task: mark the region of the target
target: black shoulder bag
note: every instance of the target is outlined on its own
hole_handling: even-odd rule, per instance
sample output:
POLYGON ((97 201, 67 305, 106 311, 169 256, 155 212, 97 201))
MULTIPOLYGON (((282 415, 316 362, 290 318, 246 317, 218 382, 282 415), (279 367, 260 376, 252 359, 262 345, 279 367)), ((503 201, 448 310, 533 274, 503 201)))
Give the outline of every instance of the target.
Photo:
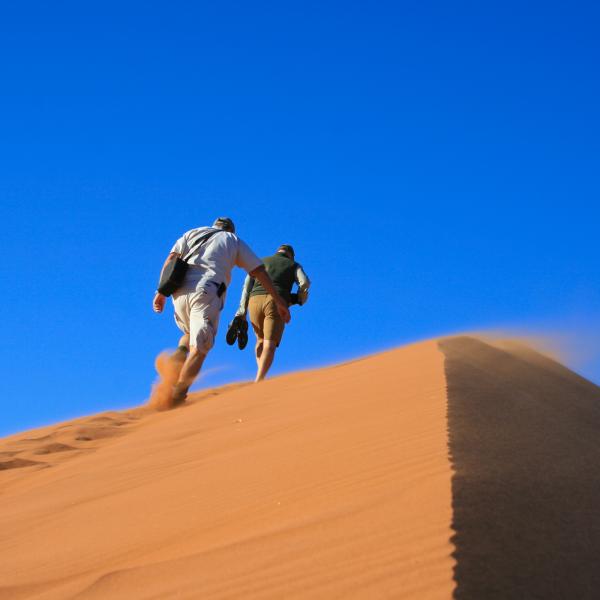
POLYGON ((161 275, 157 290, 160 293, 165 296, 170 296, 183 285, 184 279, 189 266, 188 261, 196 251, 201 246, 222 229, 212 229, 207 232, 200 235, 193 243, 190 247, 190 251, 185 258, 175 257, 165 267, 161 275))

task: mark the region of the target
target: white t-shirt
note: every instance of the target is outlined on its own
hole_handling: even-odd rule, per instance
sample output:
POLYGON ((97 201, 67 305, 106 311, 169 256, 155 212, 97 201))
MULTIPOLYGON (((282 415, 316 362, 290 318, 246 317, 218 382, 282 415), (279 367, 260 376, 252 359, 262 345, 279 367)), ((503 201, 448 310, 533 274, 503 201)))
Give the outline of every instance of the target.
MULTIPOLYGON (((178 290, 176 294, 187 293, 203 288, 210 282, 217 285, 224 283, 229 286, 231 278, 231 271, 234 266, 242 267, 247 272, 251 272, 262 264, 262 261, 236 234, 220 230, 207 241, 194 248, 188 260, 189 266, 183 286, 178 290)), ((199 227, 186 232, 174 245, 170 252, 180 254, 184 259, 190 255, 190 248, 198 237, 213 229, 209 227, 199 227)))

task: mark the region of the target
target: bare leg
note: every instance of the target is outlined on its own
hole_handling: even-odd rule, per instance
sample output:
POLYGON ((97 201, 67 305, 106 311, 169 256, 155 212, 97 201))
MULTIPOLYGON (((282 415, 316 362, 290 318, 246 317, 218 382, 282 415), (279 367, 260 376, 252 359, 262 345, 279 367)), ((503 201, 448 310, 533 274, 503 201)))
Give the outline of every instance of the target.
POLYGON ((257 338, 257 340, 255 348, 255 358, 256 356, 257 369, 260 365, 260 359, 263 349, 263 339, 261 338, 257 338))
POLYGON ((173 388, 173 406, 177 406, 185 401, 189 388, 192 384, 200 371, 207 354, 198 351, 197 347, 193 346, 183 365, 177 382, 173 388))
POLYGON ((206 357, 205 353, 200 352, 196 346, 192 346, 181 371, 177 385, 186 386, 188 389, 192 384, 200 371, 203 363, 206 357))
POLYGON ((178 347, 171 356, 175 371, 174 372, 176 380, 180 374, 183 366, 188 356, 189 350, 189 334, 186 334, 180 338, 179 342, 178 347))
POLYGON ((257 382, 263 380, 272 364, 277 346, 275 342, 271 340, 264 340, 262 346, 261 354, 258 358, 258 369, 255 381, 257 382))
POLYGON ((189 334, 186 334, 180 338, 177 349, 175 351, 172 355, 172 358, 177 362, 183 364, 188 356, 189 348, 189 334))

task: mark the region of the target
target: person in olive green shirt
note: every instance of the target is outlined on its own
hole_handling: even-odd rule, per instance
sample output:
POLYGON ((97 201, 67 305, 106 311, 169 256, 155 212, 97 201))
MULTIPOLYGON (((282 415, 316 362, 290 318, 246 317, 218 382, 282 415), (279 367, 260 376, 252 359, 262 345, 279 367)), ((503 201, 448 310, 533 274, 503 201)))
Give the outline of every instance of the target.
MULTIPOLYGON (((246 314, 250 312, 250 320, 257 338, 255 350, 257 366, 256 382, 261 381, 266 375, 273 362, 276 349, 280 344, 285 327, 285 323, 279 314, 273 299, 258 280, 248 275, 244 283, 239 307, 234 318, 234 323, 241 321, 246 322, 246 314)), ((285 244, 280 246, 274 255, 263 258, 264 265, 274 287, 283 299, 290 305, 294 304, 303 305, 307 302, 310 280, 299 263, 295 262, 295 254, 292 246, 285 244), (291 292, 295 283, 298 289, 296 293, 291 292)))

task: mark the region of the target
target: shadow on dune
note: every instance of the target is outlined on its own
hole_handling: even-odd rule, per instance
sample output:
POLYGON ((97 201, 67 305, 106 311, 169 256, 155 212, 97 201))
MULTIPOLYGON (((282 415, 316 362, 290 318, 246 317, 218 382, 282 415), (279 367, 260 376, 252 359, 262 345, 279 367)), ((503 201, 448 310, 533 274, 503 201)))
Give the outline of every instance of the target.
POLYGON ((498 348, 473 338, 460 337, 442 340, 439 345, 444 354, 448 391, 449 450, 454 472, 452 483, 455 573, 455 598, 472 600, 491 599, 513 600, 566 598, 570 599, 600 599, 600 388, 551 360, 531 350, 514 345, 498 348))

